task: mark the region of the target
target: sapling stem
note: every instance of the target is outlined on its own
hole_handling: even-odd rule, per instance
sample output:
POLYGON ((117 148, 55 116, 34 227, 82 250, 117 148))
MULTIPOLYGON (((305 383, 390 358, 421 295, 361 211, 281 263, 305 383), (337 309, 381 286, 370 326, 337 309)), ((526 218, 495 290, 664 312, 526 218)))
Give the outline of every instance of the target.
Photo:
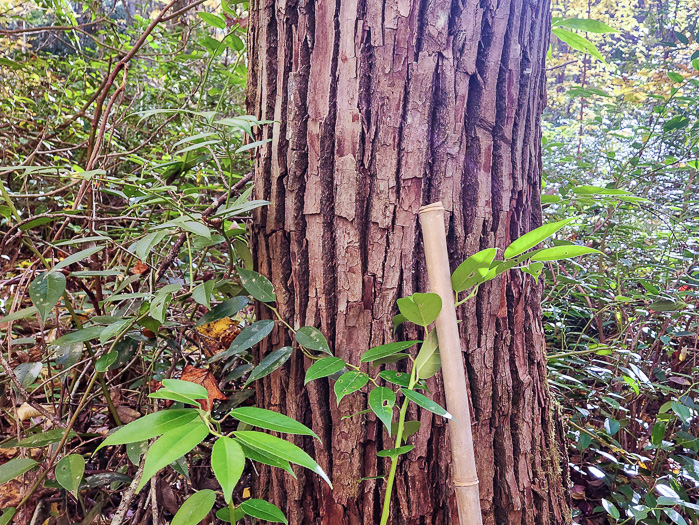
MULTIPOLYGON (((390 505, 399 455, 392 457, 391 465, 387 482, 380 525, 386 525, 390 514, 390 505)), ((404 429, 405 418, 409 401, 406 396, 400 409, 399 418, 394 448, 400 448, 404 429)), ((416 383, 416 370, 414 365, 411 370, 409 385, 408 389, 412 389, 416 383)))

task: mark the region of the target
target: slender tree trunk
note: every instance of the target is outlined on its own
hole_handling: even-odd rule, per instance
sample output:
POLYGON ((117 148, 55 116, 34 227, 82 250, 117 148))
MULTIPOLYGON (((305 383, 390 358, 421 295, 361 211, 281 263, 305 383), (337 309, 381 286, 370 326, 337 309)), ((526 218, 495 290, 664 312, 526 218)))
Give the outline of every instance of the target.
MULTIPOLYGON (((259 138, 273 138, 256 152, 255 193, 272 204, 257 213, 253 239, 257 268, 274 282, 280 314, 294 326, 312 325, 322 329, 338 356, 356 364, 365 349, 394 340, 392 322, 397 298, 428 289, 417 214, 419 206, 441 199, 448 212, 448 235, 452 268, 474 252, 487 247, 504 248, 511 240, 540 225, 541 139, 540 118, 545 102, 545 55, 549 40, 549 0, 502 0, 498 3, 472 0, 251 0, 248 111, 276 123, 261 130, 259 138)), ((477 297, 460 308, 464 363, 471 394, 474 436, 484 520, 489 525, 569 523, 565 453, 559 444, 560 431, 548 391, 540 306, 541 285, 519 272, 511 272, 482 287, 477 297)), ((336 488, 331 491, 315 474, 300 471, 296 480, 282 471, 263 470, 254 490, 283 507, 291 524, 363 525, 377 523, 384 482, 364 479, 387 473, 388 461, 376 458, 377 451, 394 446, 371 413, 343 419, 366 408, 365 394, 346 397, 338 408, 328 379, 302 385, 309 361, 297 351, 286 366, 258 386, 258 403, 303 421, 318 433, 323 443, 303 437, 298 440, 330 474, 336 488)), ((414 447, 399 468, 392 524, 458 524, 450 478, 450 449, 445 420, 414 408, 409 418, 421 420, 421 430, 410 439, 414 447)), ((260 350, 261 355, 292 341, 281 327, 260 350)), ((436 401, 443 403, 440 374, 428 382, 436 401)))

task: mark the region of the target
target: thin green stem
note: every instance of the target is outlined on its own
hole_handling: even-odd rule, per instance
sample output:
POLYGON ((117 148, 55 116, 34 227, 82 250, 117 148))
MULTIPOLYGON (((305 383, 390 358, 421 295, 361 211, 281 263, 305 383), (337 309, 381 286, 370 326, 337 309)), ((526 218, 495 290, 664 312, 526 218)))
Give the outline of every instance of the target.
MULTIPOLYGON (((390 515, 390 506, 393 488, 399 455, 395 455, 392 459, 391 465, 387 482, 380 525, 386 525, 390 515)), ((405 397, 400 412, 395 443, 395 448, 399 448, 401 444, 404 428, 405 418, 407 411, 409 400, 405 397)), ((411 374, 408 389, 412 389, 416 383, 416 370, 414 365, 411 370, 411 374)))

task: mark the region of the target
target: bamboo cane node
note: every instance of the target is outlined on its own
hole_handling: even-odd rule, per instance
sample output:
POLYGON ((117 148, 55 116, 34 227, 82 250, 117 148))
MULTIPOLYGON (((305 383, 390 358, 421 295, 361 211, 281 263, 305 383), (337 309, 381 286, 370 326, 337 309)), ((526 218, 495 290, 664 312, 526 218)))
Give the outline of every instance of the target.
POLYGON ((432 203, 421 207, 418 212, 420 214, 431 212, 435 211, 444 210, 443 205, 441 201, 437 201, 439 202, 432 203))
POLYGON ((479 481, 476 477, 476 479, 468 480, 454 480, 454 486, 457 487, 466 487, 475 486, 479 485, 479 481))

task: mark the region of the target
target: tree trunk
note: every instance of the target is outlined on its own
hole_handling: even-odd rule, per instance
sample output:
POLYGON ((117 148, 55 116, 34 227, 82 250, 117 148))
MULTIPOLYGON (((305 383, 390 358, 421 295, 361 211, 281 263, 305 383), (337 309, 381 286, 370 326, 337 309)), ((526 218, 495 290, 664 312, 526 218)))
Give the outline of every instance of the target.
MULTIPOLYGON (((257 268, 274 282, 280 315, 295 327, 310 325, 322 329, 337 356, 355 364, 369 347, 393 341, 392 319, 398 298, 428 289, 417 214, 419 206, 441 199, 448 213, 448 237, 452 269, 475 251, 489 247, 505 248, 510 241, 540 225, 541 142, 540 118, 545 102, 545 55, 549 40, 549 0, 502 0, 499 4, 470 0, 334 0, 251 0, 248 111, 276 123, 260 130, 260 137, 273 140, 257 150, 255 161, 255 193, 272 204, 256 213, 253 240, 257 268)), ((514 270, 481 287, 477 297, 460 308, 464 362, 472 400, 473 427, 484 524, 569 524, 566 462, 549 393, 540 307, 541 286, 530 277, 514 270)), ((285 510, 290 524, 360 525, 378 523, 384 482, 360 479, 386 474, 389 460, 376 457, 376 452, 394 446, 372 413, 341 419, 367 408, 365 394, 348 395, 338 409, 330 381, 325 379, 302 385, 309 360, 297 351, 285 366, 258 385, 258 405, 286 413, 312 427, 323 440, 297 439, 328 472, 335 485, 332 491, 314 473, 298 471, 298 480, 279 470, 263 469, 253 488, 285 510)), ((422 421, 421 430, 409 440, 415 447, 400 464, 391 524, 458 524, 450 477, 450 449, 446 421, 413 406, 408 418, 422 421)), ((291 342, 288 331, 279 327, 259 350, 261 355, 291 342)), ((439 374, 428 382, 435 401, 443 403, 439 374)))

